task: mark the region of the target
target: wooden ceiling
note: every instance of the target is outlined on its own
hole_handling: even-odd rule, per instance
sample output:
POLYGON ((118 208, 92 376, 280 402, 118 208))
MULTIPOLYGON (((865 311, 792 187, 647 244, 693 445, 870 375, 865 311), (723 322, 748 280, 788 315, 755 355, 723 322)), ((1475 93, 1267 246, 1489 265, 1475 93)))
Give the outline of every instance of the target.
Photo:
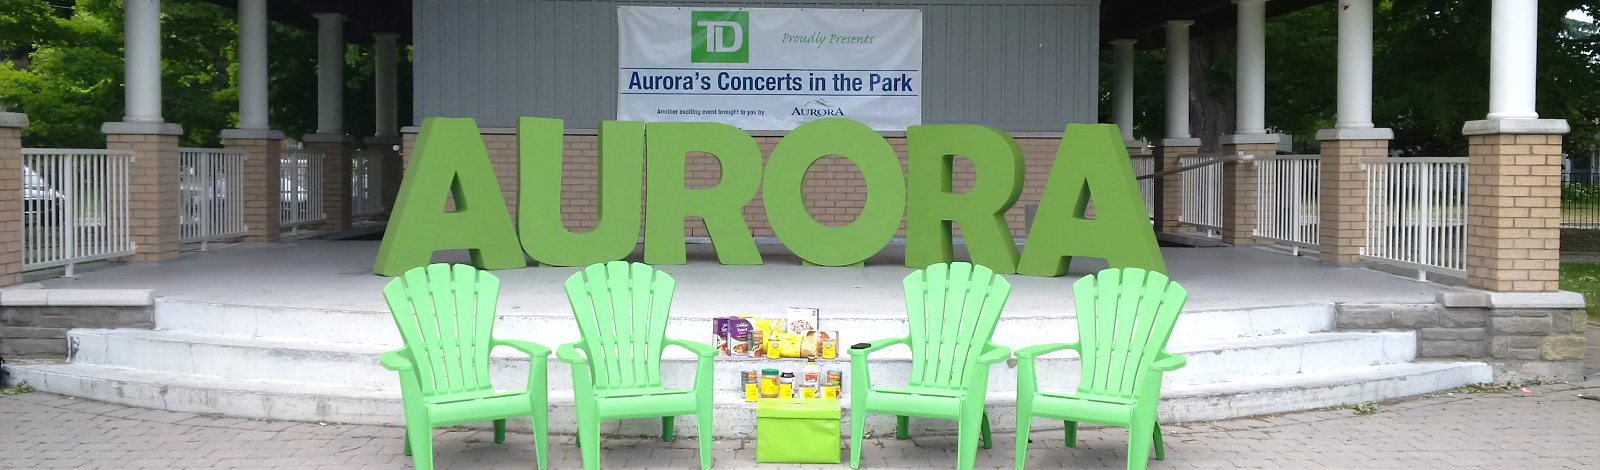
MULTIPOLYGON (((1197 37, 1234 28, 1237 17, 1233 0, 1101 0, 1101 36, 1104 41, 1119 38, 1138 38, 1140 48, 1160 48, 1164 43, 1164 22, 1171 20, 1194 20, 1190 35, 1197 37)), ((370 43, 375 32, 393 32, 401 34, 401 43, 411 43, 412 0, 271 0, 269 16, 276 21, 315 31, 315 20, 311 14, 319 12, 344 13, 348 18, 345 28, 346 41, 352 43, 370 43)), ((1328 1, 1324 0, 1272 0, 1266 3, 1269 17, 1294 11, 1328 1)), ((208 0, 235 9, 238 0, 208 0)))

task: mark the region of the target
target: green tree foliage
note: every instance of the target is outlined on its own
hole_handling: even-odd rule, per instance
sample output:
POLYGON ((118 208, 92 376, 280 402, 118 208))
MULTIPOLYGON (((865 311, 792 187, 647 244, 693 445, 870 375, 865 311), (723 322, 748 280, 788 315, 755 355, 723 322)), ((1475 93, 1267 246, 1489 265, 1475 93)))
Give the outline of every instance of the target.
MULTIPOLYGON (((1465 121, 1484 119, 1488 109, 1490 0, 1409 0, 1379 2, 1375 7, 1373 120, 1377 126, 1394 128, 1396 136, 1390 147, 1413 156, 1465 156, 1467 139, 1460 132, 1465 121)), ((1337 62, 1337 2, 1329 2, 1270 19, 1267 25, 1267 125, 1275 131, 1294 134, 1299 149, 1310 150, 1317 130, 1332 127, 1335 117, 1337 62)), ((1600 15, 1600 3, 1595 0, 1543 0, 1539 2, 1538 110, 1542 118, 1566 119, 1573 129, 1567 140, 1569 150, 1595 146, 1600 127, 1600 45, 1595 25, 1565 18, 1573 10, 1600 15)), ((1157 139, 1164 134, 1164 65, 1159 45, 1141 44, 1156 49, 1139 51, 1135 64, 1135 137, 1157 139)), ((1218 49, 1194 47, 1195 54, 1215 53, 1201 77, 1190 77, 1213 92, 1233 87, 1231 46, 1218 49)), ((1102 117, 1110 120, 1110 53, 1102 54, 1102 117)), ((1230 102, 1224 110, 1196 106, 1192 113, 1232 114, 1230 102)), ((1197 46, 1210 38, 1195 38, 1197 46)))
MULTIPOLYGON (((23 132, 26 147, 98 148, 104 145, 101 123, 121 120, 124 111, 123 70, 123 8, 121 0, 0 0, 0 107, 29 115, 31 126, 23 132)), ((183 145, 220 147, 220 131, 238 125, 237 15, 235 10, 199 0, 166 0, 162 6, 162 96, 164 120, 184 126, 183 145)), ((294 139, 314 131, 316 110, 315 33, 274 22, 268 28, 269 124, 294 139)), ((346 55, 345 130, 354 136, 373 134, 372 60, 371 45, 351 45, 346 55)), ((409 115, 410 69, 408 53, 400 51, 400 113, 409 115)))

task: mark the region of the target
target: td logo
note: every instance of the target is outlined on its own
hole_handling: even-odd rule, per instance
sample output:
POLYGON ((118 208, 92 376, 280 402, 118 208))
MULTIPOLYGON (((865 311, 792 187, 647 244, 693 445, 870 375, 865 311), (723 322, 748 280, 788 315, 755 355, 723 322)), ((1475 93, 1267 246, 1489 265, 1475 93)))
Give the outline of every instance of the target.
POLYGON ((691 11, 691 63, 749 63, 748 39, 749 35, 749 11, 691 11))

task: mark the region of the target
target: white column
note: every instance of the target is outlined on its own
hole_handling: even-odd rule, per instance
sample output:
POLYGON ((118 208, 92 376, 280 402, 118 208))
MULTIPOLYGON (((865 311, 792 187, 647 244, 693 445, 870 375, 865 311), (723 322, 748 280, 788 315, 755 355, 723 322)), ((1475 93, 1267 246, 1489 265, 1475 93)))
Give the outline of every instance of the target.
POLYGON ((126 0, 124 4, 125 12, 125 111, 124 122, 137 122, 162 123, 161 111, 160 16, 160 0, 126 0))
POLYGON ((317 89, 318 117, 316 134, 339 135, 344 133, 342 123, 344 49, 343 30, 342 23, 345 19, 344 15, 333 13, 317 13, 313 15, 318 19, 317 89))
POLYGON ((1236 118, 1235 135, 1256 135, 1265 134, 1264 114, 1265 98, 1265 0, 1237 0, 1238 6, 1237 37, 1236 118))
POLYGON ((1167 21, 1166 35, 1166 138, 1189 138, 1189 27, 1194 21, 1182 20, 1167 21))
POLYGON ((1366 129, 1374 127, 1371 114, 1372 103, 1373 11, 1372 0, 1343 0, 1338 16, 1338 35, 1336 128, 1366 129))
POLYGON ((397 135, 398 127, 396 71, 396 42, 399 34, 391 33, 374 33, 375 41, 374 45, 375 101, 375 119, 376 127, 375 136, 386 137, 397 135))
POLYGON ((1134 49, 1135 39, 1117 39, 1112 41, 1113 49, 1113 111, 1114 123, 1118 126, 1125 141, 1129 142, 1133 141, 1133 85, 1134 81, 1133 68, 1134 49))
POLYGON ((1491 73, 1489 86, 1490 108, 1487 119, 1537 119, 1539 114, 1535 110, 1537 34, 1537 0, 1493 0, 1491 15, 1491 42, 1490 61, 1491 73))
POLYGON ((239 40, 238 52, 239 60, 239 129, 268 129, 268 97, 267 36, 268 23, 267 12, 267 0, 238 0, 239 40))

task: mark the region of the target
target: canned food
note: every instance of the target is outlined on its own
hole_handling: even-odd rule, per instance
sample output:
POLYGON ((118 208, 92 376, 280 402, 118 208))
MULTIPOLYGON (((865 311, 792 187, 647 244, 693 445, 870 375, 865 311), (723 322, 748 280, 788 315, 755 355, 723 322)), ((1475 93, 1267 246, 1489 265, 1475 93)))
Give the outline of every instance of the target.
POLYGON ((742 371, 742 379, 746 401, 749 402, 755 402, 760 398, 759 387, 759 375, 757 371, 753 370, 742 371))
POLYGON ((821 339, 820 350, 820 354, 823 359, 833 359, 837 357, 837 339, 831 338, 821 339))
POLYGON ((841 387, 840 384, 834 383, 835 384, 830 384, 823 387, 823 398, 828 399, 838 399, 840 394, 841 387))

